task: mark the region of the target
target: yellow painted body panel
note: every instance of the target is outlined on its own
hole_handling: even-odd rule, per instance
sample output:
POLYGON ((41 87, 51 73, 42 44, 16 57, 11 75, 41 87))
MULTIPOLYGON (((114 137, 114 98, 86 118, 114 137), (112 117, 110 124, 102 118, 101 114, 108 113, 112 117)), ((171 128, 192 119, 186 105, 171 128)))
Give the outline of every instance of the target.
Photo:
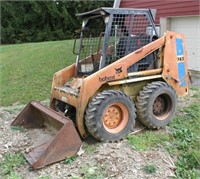
MULTIPOLYGON (((81 78, 76 78, 76 68, 74 64, 56 73, 55 73, 52 85, 51 100, 51 108, 55 107, 54 105, 55 99, 68 103, 76 108, 76 124, 79 132, 82 137, 86 137, 86 131, 84 125, 84 114, 89 101, 101 88, 106 89, 115 89, 115 84, 113 87, 109 86, 109 83, 114 82, 118 85, 121 85, 116 81, 124 80, 130 78, 127 71, 128 68, 149 54, 159 49, 163 50, 163 53, 160 53, 159 64, 163 65, 154 71, 153 73, 153 69, 150 73, 160 75, 161 78, 158 79, 150 78, 150 74, 144 71, 142 76, 148 75, 149 78, 143 80, 164 80, 175 89, 178 96, 183 96, 188 94, 188 79, 187 54, 185 48, 185 40, 183 35, 173 32, 167 32, 164 36, 150 43, 120 59, 100 70, 89 76, 81 78), (74 77, 72 86, 69 91, 63 91, 60 87, 67 83, 67 82, 74 77), (177 46, 176 39, 181 42, 182 42, 182 46, 179 43, 181 49, 183 46, 183 53, 181 58, 177 51, 178 47, 177 46), (184 79, 180 79, 179 75, 184 75, 178 71, 179 67, 183 70, 184 74, 185 74, 184 79), (121 68, 121 72, 117 73, 115 69, 118 69, 121 68), (184 80, 184 85, 182 85, 182 80, 184 80), (182 63, 181 66, 177 64, 182 63)), ((134 85, 128 85, 130 86, 125 88, 124 92, 130 93, 130 90, 136 90, 134 94, 138 94, 141 86, 137 88, 133 88, 134 85)), ((147 85, 147 82, 142 83, 147 85)), ((130 74, 133 76, 135 74, 130 74)))

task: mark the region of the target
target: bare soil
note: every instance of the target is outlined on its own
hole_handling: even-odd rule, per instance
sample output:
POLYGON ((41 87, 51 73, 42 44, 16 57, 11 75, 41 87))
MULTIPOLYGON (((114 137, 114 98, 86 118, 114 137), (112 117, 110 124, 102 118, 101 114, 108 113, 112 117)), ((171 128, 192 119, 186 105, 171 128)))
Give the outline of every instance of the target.
MULTIPOLYGON (((152 149, 147 151, 135 151, 132 146, 128 144, 126 139, 117 143, 100 143, 96 142, 91 139, 87 139, 84 143, 82 148, 79 153, 79 155, 76 160, 66 165, 64 161, 50 165, 38 170, 33 170, 28 163, 16 169, 16 172, 23 178, 29 178, 34 179, 42 177, 57 178, 83 178, 106 178, 129 179, 140 178, 157 179, 155 178, 164 179, 174 177, 174 168, 175 170, 174 162, 174 158, 161 148, 152 149), (153 164, 156 168, 156 172, 151 174, 144 171, 144 167, 151 164, 153 164)), ((0 107, 0 161, 4 160, 3 155, 7 153, 17 153, 26 151, 33 145, 33 141, 40 143, 41 135, 46 132, 36 129, 26 130, 28 129, 18 130, 12 130, 10 124, 16 118, 17 114, 23 109, 24 105, 15 105, 8 107, 0 107)), ((179 108, 186 106, 192 103, 192 98, 187 97, 179 100, 179 108)), ((45 137, 46 134, 42 136, 45 137)))

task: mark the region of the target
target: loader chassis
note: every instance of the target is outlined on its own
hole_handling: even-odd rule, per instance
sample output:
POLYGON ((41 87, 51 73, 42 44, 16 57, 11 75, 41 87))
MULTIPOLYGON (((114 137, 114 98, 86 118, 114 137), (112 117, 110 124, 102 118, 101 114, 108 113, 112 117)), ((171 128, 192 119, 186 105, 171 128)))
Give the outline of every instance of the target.
POLYGON ((57 134, 53 140, 41 146, 34 148, 34 150, 28 154, 27 159, 34 168, 39 168, 51 163, 64 159, 64 156, 72 156, 78 150, 81 145, 81 141, 79 137, 86 138, 89 133, 98 140, 103 141, 117 141, 123 138, 134 129, 135 123, 139 121, 145 126, 152 129, 158 129, 168 124, 172 119, 175 114, 177 105, 177 96, 184 96, 188 94, 188 76, 187 59, 185 47, 185 40, 183 35, 173 32, 168 32, 162 37, 158 36, 154 23, 155 11, 148 9, 127 9, 102 8, 77 15, 83 19, 81 33, 75 35, 74 53, 77 54, 76 63, 69 66, 55 73, 53 78, 50 105, 50 109, 47 110, 36 102, 31 102, 20 114, 12 124, 27 127, 46 126, 56 128, 57 134), (59 114, 56 118, 53 113, 59 114), (31 113, 36 113, 34 118, 31 113), (52 151, 56 153, 49 155, 52 151), (53 159, 54 155, 57 159, 53 159))
MULTIPOLYGON (((121 90, 125 92, 128 91, 128 95, 134 100, 142 87, 137 91, 134 86, 138 86, 133 84, 123 85, 118 84, 114 86, 106 84, 110 81, 114 81, 120 78, 124 78, 122 73, 127 70, 129 73, 134 72, 142 71, 155 68, 154 63, 155 65, 157 51, 147 54, 139 61, 126 68, 126 63, 117 65, 117 67, 113 67, 115 73, 111 73, 102 75, 96 75, 99 77, 95 81, 90 83, 95 86, 95 84, 100 85, 88 99, 82 99, 78 98, 78 93, 71 92, 74 88, 76 90, 82 86, 86 78, 85 77, 89 78, 106 67, 131 53, 158 38, 154 23, 154 17, 153 10, 145 9, 121 9, 101 8, 87 13, 79 14, 79 16, 83 18, 82 30, 80 35, 80 39, 78 41, 77 34, 74 47, 74 53, 78 52, 76 64, 72 67, 74 71, 71 77, 63 80, 66 83, 58 84, 53 84, 52 91, 52 100, 51 107, 56 110, 64 112, 67 116, 74 112, 74 107, 76 110, 76 124, 82 137, 87 136, 84 126, 84 116, 85 110, 90 98, 95 95, 104 90, 113 88, 121 90), (74 82, 68 82, 70 78, 72 77, 74 82), (77 107, 82 103, 81 108, 77 107), (63 104, 61 108, 60 107, 61 102, 63 104), (66 107, 64 103, 68 105, 66 107), (78 47, 78 50, 75 48, 78 47)), ((83 98, 88 95, 84 94, 83 98)), ((57 83, 57 79, 53 80, 57 83)), ((93 91, 88 90, 89 93, 93 91)))

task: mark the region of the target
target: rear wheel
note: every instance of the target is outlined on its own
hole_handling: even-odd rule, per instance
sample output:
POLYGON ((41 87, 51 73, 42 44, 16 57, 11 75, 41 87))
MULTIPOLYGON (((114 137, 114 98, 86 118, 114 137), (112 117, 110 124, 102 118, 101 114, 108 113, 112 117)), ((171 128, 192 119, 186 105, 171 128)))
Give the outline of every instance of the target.
POLYGON ((143 90, 140 91, 140 95, 137 97, 137 101, 136 105, 138 117, 139 121, 149 128, 158 128, 162 127, 166 125, 171 121, 175 114, 177 106, 177 97, 176 93, 174 89, 164 82, 158 81, 160 82, 153 82, 144 87, 143 90))
POLYGON ((129 97, 120 91, 108 90, 109 91, 104 91, 100 93, 90 101, 86 111, 85 119, 85 123, 90 134, 97 139, 101 141, 116 141, 121 139, 125 136, 132 130, 134 125, 135 125, 135 117, 136 119, 135 109, 134 105, 129 97))

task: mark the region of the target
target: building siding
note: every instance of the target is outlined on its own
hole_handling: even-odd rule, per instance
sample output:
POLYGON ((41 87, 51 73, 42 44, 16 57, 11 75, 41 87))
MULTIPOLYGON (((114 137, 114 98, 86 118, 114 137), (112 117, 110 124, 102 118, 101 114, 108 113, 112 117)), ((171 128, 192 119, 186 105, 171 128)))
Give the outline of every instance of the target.
POLYGON ((158 25, 159 23, 160 17, 166 17, 181 16, 185 16, 200 15, 200 1, 198 0, 181 0, 164 0, 135 0, 129 1, 131 0, 121 0, 120 7, 125 8, 142 8, 157 9, 156 22, 158 25))

